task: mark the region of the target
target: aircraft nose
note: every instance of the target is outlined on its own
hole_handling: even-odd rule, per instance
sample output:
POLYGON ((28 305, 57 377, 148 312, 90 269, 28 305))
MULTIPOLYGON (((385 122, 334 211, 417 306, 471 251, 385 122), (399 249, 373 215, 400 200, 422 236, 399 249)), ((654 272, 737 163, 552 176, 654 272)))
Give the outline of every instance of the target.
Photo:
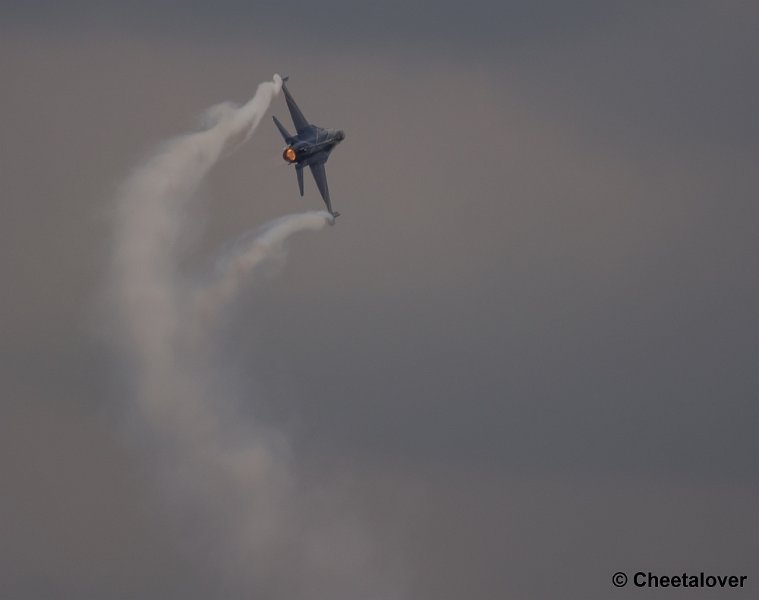
POLYGON ((337 133, 337 137, 338 141, 342 141, 345 139, 345 135, 344 131, 340 130, 337 133))

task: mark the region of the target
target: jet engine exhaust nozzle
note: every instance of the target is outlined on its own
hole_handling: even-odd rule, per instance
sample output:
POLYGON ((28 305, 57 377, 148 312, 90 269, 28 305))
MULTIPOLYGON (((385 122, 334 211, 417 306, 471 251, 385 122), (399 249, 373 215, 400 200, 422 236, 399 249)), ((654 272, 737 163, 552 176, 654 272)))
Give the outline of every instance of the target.
POLYGON ((283 158, 286 162, 291 163, 295 163, 297 160, 297 156, 295 150, 289 145, 283 152, 283 158))

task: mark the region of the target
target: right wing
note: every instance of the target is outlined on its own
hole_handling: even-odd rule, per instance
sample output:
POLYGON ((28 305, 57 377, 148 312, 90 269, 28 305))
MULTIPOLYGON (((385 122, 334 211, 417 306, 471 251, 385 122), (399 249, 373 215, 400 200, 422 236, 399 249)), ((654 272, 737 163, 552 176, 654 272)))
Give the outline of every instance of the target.
POLYGON ((295 102, 283 80, 282 87, 282 91, 284 92, 288 108, 294 125, 298 134, 300 134, 305 130, 311 126, 295 102))
POLYGON ((324 162, 321 162, 309 165, 316 184, 330 214, 335 215, 332 209, 330 199, 324 162))

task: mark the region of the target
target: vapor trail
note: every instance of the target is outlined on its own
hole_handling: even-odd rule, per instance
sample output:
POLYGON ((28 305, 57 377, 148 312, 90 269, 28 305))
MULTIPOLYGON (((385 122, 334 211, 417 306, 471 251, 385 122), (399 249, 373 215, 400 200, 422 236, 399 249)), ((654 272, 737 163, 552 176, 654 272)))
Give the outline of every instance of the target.
POLYGON ((218 261, 216 277, 196 292, 194 299, 195 303, 194 309, 198 312, 199 318, 212 317, 211 312, 221 310, 236 294, 247 276, 264 261, 284 254, 284 242, 296 232, 307 230, 319 230, 329 223, 334 223, 334 218, 326 211, 314 211, 282 217, 270 222, 252 235, 247 233, 218 261))
POLYGON ((292 470, 288 447, 280 433, 239 417, 240 391, 215 357, 216 320, 257 264, 281 253, 287 238, 300 231, 322 229, 333 217, 323 211, 292 215, 271 222, 258 233, 246 236, 220 262, 214 278, 183 273, 179 268, 186 231, 193 224, 191 208, 197 188, 225 150, 248 139, 282 85, 277 74, 272 81, 260 84, 254 97, 242 107, 220 104, 207 112, 207 129, 171 139, 127 178, 117 197, 111 288, 118 342, 127 360, 128 376, 142 440, 156 448, 161 478, 174 501, 201 516, 215 540, 214 555, 246 595, 255 592, 258 598, 311 598, 322 591, 334 600, 352 597, 368 561, 362 537, 356 525, 304 501, 292 470))
POLYGON ((158 418, 170 414, 173 407, 183 408, 188 402, 173 390, 178 368, 175 349, 181 341, 182 326, 191 317, 184 302, 194 282, 181 278, 178 267, 181 237, 190 219, 188 210, 199 184, 218 160, 226 146, 235 138, 254 130, 281 86, 281 79, 276 74, 273 81, 260 84, 254 97, 238 109, 226 103, 210 109, 206 114, 215 122, 205 130, 181 136, 165 143, 152 158, 135 170, 123 185, 118 196, 113 273, 113 295, 120 320, 122 342, 136 372, 138 388, 135 392, 140 408, 147 418, 158 418))

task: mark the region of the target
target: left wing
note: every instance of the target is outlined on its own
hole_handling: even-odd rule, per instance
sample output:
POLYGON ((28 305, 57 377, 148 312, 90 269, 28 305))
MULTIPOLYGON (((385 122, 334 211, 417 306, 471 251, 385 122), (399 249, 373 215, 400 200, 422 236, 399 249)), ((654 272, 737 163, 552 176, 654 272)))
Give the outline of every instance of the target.
POLYGON ((282 87, 286 100, 287 105, 294 125, 298 134, 300 134, 311 126, 295 102, 283 80, 282 87))
POLYGON ((329 212, 334 216, 337 214, 332 210, 324 162, 320 162, 318 163, 309 165, 316 184, 329 212))

